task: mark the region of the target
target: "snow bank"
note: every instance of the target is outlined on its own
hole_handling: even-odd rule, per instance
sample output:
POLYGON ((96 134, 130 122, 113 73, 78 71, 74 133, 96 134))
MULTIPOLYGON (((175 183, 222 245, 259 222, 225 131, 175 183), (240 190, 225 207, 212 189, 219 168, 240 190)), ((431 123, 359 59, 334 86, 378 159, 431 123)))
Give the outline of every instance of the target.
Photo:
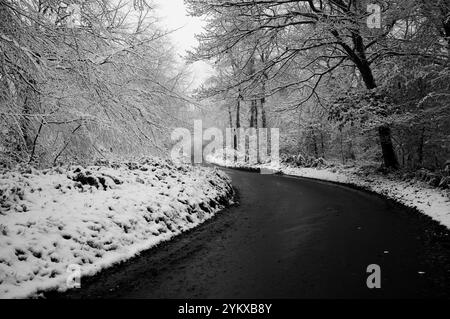
POLYGON ((259 169, 263 172, 275 172, 283 174, 316 179, 353 185, 369 190, 395 200, 409 207, 414 208, 430 217, 450 229, 450 197, 449 190, 434 188, 426 183, 414 179, 402 180, 393 176, 370 173, 358 167, 347 167, 337 166, 333 168, 315 168, 293 167, 283 163, 279 166, 275 166, 268 164, 249 165, 241 161, 236 163, 230 160, 225 161, 221 153, 217 153, 207 157, 207 161, 221 166, 259 169))
POLYGON ((233 194, 229 178, 222 172, 216 169, 175 165, 167 161, 156 159, 148 159, 143 162, 108 166, 74 167, 67 169, 58 168, 40 171, 29 169, 22 172, 5 172, 0 174, 0 297, 5 298, 30 296, 44 290, 56 288, 66 290, 67 269, 70 264, 80 265, 82 275, 91 275, 110 265, 127 259, 205 221, 230 202, 233 194))

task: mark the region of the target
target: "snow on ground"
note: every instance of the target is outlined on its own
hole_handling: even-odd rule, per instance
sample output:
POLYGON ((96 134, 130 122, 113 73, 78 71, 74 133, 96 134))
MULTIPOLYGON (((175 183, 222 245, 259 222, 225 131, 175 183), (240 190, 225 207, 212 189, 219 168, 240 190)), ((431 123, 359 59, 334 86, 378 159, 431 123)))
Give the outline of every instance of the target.
POLYGON ((56 288, 66 290, 67 269, 70 264, 80 265, 82 275, 91 275, 110 265, 127 259, 202 223, 231 202, 233 192, 230 181, 226 174, 216 169, 176 165, 160 159, 148 159, 142 162, 102 166, 59 168, 40 170, 28 169, 21 172, 8 171, 0 174, 0 298, 22 297, 31 296, 41 291, 56 288))
POLYGON ((402 180, 393 176, 370 173, 366 170, 356 167, 346 167, 338 165, 331 168, 318 168, 294 167, 283 163, 277 166, 270 163, 266 164, 249 165, 241 161, 225 160, 223 155, 219 151, 207 157, 207 161, 222 166, 229 167, 256 168, 261 170, 261 174, 270 172, 335 182, 357 186, 385 196, 403 204, 406 206, 414 208, 449 228, 450 228, 450 195, 449 190, 434 188, 423 182, 412 179, 402 180))

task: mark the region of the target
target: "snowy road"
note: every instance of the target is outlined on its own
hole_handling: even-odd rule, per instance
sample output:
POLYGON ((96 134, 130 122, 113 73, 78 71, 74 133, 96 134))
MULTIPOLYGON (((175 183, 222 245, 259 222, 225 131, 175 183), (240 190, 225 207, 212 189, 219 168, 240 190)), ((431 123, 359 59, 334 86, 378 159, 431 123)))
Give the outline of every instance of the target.
POLYGON ((374 195, 341 186, 304 179, 259 174, 233 170, 226 170, 233 179, 233 184, 239 194, 240 205, 228 209, 192 231, 156 248, 146 252, 124 264, 115 266, 91 278, 82 278, 82 288, 62 294, 49 293, 46 297, 67 298, 275 298, 382 297, 450 297, 450 237, 447 230, 425 216, 374 195), (381 289, 368 289, 366 285, 366 269, 369 264, 378 264, 381 268, 381 289))

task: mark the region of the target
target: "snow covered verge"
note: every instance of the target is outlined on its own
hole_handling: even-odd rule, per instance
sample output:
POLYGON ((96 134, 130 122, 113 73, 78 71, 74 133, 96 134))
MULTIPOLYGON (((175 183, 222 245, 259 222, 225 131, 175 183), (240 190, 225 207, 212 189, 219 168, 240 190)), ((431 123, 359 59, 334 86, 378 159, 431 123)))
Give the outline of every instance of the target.
POLYGON ((311 165, 315 167, 301 167, 284 159, 280 165, 276 167, 270 164, 263 164, 249 165, 241 161, 225 160, 221 153, 207 156, 207 161, 220 166, 258 170, 262 173, 275 173, 317 179, 351 185, 377 193, 394 200, 408 207, 414 208, 450 229, 450 191, 448 187, 442 188, 430 186, 429 180, 424 181, 421 172, 415 174, 394 172, 382 172, 373 165, 364 167, 349 165, 330 164, 320 159, 317 160, 311 165))
POLYGON ((128 163, 83 167, 54 168, 43 170, 25 169, 0 172, 0 298, 30 297, 49 289, 66 290, 67 270, 69 265, 80 265, 82 276, 94 274, 106 267, 129 258, 198 225, 232 202, 233 191, 229 177, 218 169, 176 165, 168 161, 155 158, 150 158, 137 163, 128 163))

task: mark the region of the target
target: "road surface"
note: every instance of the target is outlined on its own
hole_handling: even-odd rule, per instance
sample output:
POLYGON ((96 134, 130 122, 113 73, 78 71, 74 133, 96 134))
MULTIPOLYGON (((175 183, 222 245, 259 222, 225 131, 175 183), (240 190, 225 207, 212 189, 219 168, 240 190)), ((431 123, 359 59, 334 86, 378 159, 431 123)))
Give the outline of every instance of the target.
POLYGON ((365 298, 450 297, 450 236, 447 230, 423 215, 376 195, 338 185, 306 179, 261 174, 227 169, 238 195, 239 205, 230 207, 197 228, 169 242, 150 250, 131 260, 104 271, 93 277, 82 279, 81 288, 63 293, 46 293, 47 298, 365 298), (369 289, 366 284, 367 268, 372 263, 381 267, 381 289, 369 289))

